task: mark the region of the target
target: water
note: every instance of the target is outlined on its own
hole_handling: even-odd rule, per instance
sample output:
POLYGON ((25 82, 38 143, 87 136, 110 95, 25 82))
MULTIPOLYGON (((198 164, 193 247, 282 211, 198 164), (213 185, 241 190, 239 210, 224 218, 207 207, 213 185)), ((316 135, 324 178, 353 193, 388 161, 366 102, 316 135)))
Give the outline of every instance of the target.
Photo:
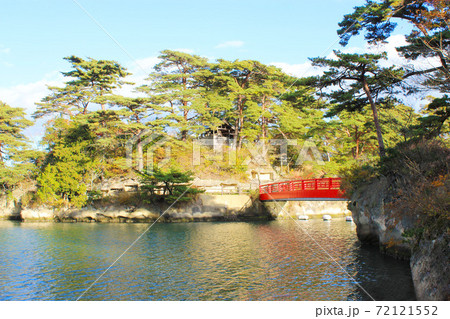
MULTIPOLYGON (((369 296, 357 286, 351 276, 376 300, 414 300, 414 293, 408 264, 382 255, 375 249, 361 247, 356 237, 354 224, 339 220, 324 222, 320 220, 298 221, 299 225, 292 221, 282 221, 243 223, 204 223, 156 224, 89 290, 83 295, 82 300, 370 300, 369 296)), ((149 225, 145 224, 91 224, 23 223, 4 221, 0 223, 0 300, 75 300, 100 276, 149 225)))

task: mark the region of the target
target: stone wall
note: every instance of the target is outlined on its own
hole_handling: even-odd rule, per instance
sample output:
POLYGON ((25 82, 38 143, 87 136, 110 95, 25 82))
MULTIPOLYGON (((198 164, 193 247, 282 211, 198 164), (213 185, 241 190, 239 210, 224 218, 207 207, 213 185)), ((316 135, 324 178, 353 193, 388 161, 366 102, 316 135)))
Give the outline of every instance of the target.
POLYGON ((323 215, 329 215, 333 218, 337 218, 341 217, 350 216, 351 214, 347 207, 349 202, 345 201, 278 201, 276 202, 264 202, 263 204, 275 219, 297 218, 300 216, 308 216, 308 218, 322 218, 323 215))

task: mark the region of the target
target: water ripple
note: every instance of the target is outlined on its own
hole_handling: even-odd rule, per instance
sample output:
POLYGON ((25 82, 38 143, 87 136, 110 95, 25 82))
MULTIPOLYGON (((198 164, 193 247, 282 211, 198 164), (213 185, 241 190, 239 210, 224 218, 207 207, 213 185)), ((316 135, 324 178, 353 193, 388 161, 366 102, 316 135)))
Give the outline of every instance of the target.
MULTIPOLYGON (((376 251, 360 247, 356 237, 354 225, 338 219, 326 224, 320 220, 311 220, 299 226, 291 221, 247 223, 215 223, 157 224, 104 275, 82 298, 89 300, 369 300, 367 296, 355 285, 354 278, 378 300, 413 300, 414 296, 408 264, 381 255, 376 251), (330 254, 354 279, 349 277, 329 256, 330 254)), ((40 224, 8 222, 0 222, 0 300, 74 300, 87 289, 148 226, 144 224, 40 224)))

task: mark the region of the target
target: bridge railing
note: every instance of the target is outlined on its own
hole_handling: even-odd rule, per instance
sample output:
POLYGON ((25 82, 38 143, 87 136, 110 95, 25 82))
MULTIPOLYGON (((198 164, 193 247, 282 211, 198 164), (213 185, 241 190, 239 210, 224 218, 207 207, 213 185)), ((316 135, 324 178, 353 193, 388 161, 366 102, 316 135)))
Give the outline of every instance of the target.
POLYGON ((320 179, 313 179, 299 180, 280 182, 262 185, 261 184, 259 188, 260 194, 266 194, 284 192, 288 191, 313 190, 339 190, 341 183, 341 178, 322 178, 320 179))

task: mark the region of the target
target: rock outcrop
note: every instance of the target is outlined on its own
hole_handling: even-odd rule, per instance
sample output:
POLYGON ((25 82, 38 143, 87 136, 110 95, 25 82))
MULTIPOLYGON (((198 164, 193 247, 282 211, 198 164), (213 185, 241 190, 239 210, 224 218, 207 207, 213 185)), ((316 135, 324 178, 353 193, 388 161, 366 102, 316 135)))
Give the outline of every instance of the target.
POLYGON ((392 201, 391 190, 392 181, 385 177, 381 177, 355 191, 348 206, 357 228, 357 235, 362 242, 379 245, 381 251, 397 258, 410 260, 410 264, 416 295, 419 300, 447 300, 449 296, 449 239, 445 234, 435 240, 430 241, 422 239, 418 244, 411 240, 407 240, 401 235, 407 230, 413 228, 415 221, 412 216, 400 214, 388 205, 392 201))
POLYGON ((450 255, 450 249, 449 247, 450 239, 448 235, 443 235, 434 240, 421 240, 418 247, 414 248, 410 263, 413 280, 417 298, 420 300, 449 300, 450 294, 450 264, 448 259, 450 255))
POLYGON ((0 196, 0 219, 19 220, 21 219, 20 214, 21 210, 21 206, 15 198, 13 194, 11 196, 5 195, 0 196))
POLYGON ((105 207, 94 207, 90 206, 79 209, 64 209, 58 210, 51 208, 44 207, 30 208, 22 208, 18 204, 7 211, 2 209, 5 218, 21 220, 27 222, 45 221, 66 222, 110 222, 121 223, 152 222, 156 221, 161 222, 184 222, 207 221, 235 221, 268 219, 272 218, 270 214, 261 204, 258 200, 247 195, 209 195, 201 194, 195 201, 187 203, 180 203, 171 207, 167 205, 146 205, 142 207, 117 205, 112 205, 105 207))
POLYGON ((32 221, 53 221, 55 212, 54 213, 54 209, 50 208, 44 206, 43 208, 42 206, 38 208, 25 208, 20 210, 20 220, 27 222, 32 221))
POLYGON ((387 254, 402 259, 409 259, 411 252, 411 245, 402 235, 406 229, 411 228, 415 221, 409 216, 399 216, 393 209, 388 209, 386 205, 392 198, 389 189, 390 181, 385 177, 380 177, 369 184, 361 187, 353 194, 348 207, 352 214, 353 219, 357 227, 357 234, 359 239, 363 242, 379 245, 381 250, 387 254))

